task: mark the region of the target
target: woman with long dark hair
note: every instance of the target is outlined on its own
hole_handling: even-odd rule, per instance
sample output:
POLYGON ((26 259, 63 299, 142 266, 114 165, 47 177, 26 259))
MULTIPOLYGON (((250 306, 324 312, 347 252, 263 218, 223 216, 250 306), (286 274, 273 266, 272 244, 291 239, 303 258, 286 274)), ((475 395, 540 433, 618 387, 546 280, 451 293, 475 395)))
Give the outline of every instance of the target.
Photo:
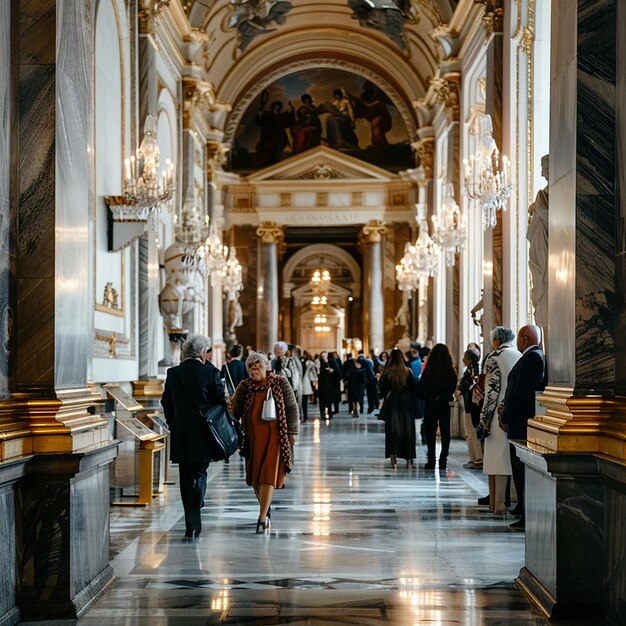
POLYGON ((385 426, 385 458, 390 458, 391 465, 395 468, 397 457, 406 459, 407 468, 413 464, 416 454, 416 437, 415 420, 417 416, 416 396, 418 384, 410 369, 406 365, 401 350, 395 348, 391 353, 388 361, 379 379, 379 394, 384 400, 381 411, 385 426))
POLYGON ((453 399, 453 393, 456 387, 456 374, 453 364, 451 355, 446 345, 440 343, 435 345, 428 355, 428 359, 419 383, 419 394, 425 400, 424 415, 424 422, 427 445, 427 452, 428 460, 423 469, 430 470, 435 470, 436 440, 437 425, 439 426, 441 437, 441 450, 439 458, 439 470, 446 470, 450 441, 450 430, 451 406, 453 399))

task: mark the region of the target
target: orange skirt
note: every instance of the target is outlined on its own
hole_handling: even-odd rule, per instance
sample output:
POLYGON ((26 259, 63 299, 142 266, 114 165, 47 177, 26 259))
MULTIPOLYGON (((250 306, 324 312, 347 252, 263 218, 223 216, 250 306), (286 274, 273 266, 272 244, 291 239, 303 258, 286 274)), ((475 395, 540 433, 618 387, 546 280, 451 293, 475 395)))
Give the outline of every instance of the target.
POLYGON ((248 417, 246 428, 246 436, 248 440, 250 453, 246 463, 246 484, 255 487, 260 484, 272 485, 276 488, 284 488, 285 468, 280 455, 280 445, 278 420, 266 421, 261 418, 265 397, 268 390, 260 390, 255 392, 254 402, 252 410, 252 415, 248 417))

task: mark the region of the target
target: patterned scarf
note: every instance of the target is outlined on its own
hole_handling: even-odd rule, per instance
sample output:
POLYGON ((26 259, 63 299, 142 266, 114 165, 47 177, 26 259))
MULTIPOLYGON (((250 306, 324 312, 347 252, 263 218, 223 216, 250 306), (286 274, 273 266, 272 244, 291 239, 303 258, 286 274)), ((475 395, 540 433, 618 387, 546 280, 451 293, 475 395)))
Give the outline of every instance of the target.
POLYGON ((242 450, 247 445, 246 438, 247 422, 251 415, 254 404, 255 393, 262 390, 266 391, 270 386, 276 406, 279 432, 280 454, 287 473, 291 471, 293 459, 291 447, 289 442, 286 412, 283 391, 281 385, 281 377, 274 373, 268 372, 267 377, 262 381, 258 382, 248 379, 245 381, 247 385, 247 394, 244 406, 242 423, 244 435, 244 439, 242 443, 242 450))

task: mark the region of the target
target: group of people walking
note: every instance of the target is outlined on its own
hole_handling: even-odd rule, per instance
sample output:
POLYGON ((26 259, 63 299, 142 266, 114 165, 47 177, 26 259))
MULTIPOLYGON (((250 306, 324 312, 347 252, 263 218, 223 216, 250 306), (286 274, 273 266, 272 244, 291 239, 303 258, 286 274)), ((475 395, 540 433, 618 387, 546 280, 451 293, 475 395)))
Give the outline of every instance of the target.
POLYGON ((330 420, 339 409, 342 381, 352 417, 359 417, 367 396, 369 414, 382 405, 378 416, 385 424, 385 456, 394 468, 402 458, 410 468, 416 459, 416 419, 423 418, 423 436, 427 449, 426 471, 446 470, 450 443, 451 408, 456 397, 462 401, 470 461, 465 467, 482 468, 489 477, 490 494, 478 501, 497 513, 504 512, 511 475, 517 492, 518 528, 524 528, 524 467, 508 440, 526 438, 526 423, 534 414, 536 392, 545 386, 544 356, 539 347, 540 328, 526 325, 519 332, 516 349, 513 345, 514 333, 500 326, 491 332, 492 350, 480 364, 480 347, 471 343, 463 355, 465 369, 459 381, 448 346, 439 342, 430 351, 414 341, 406 354, 397 348, 368 360, 361 352, 354 358, 348 354, 343 364, 337 353, 322 352, 316 359, 282 342, 275 343, 273 356, 250 350, 244 363, 242 346, 234 346, 221 372, 211 363, 211 340, 205 337, 194 335, 182 344, 181 364, 168 370, 161 404, 171 432, 171 460, 179 464, 181 497, 185 513, 185 539, 193 540, 201 534, 201 516, 209 463, 213 454, 206 439, 202 437, 201 418, 209 408, 220 404, 227 406, 241 425, 243 433, 241 452, 246 461, 246 483, 252 487, 260 505, 256 533, 268 531, 271 526, 271 505, 274 489, 282 488, 293 464, 295 442, 301 421, 307 420, 309 402, 317 398, 321 417, 330 420), (440 453, 436 456, 437 430, 441 438, 440 453))

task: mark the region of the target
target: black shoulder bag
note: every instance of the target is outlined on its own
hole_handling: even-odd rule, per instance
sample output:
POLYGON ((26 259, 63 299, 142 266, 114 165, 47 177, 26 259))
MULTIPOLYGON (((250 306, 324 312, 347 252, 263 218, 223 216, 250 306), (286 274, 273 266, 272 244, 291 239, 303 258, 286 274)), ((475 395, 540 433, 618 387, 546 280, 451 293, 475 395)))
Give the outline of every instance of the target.
MULTIPOLYGON (((239 448, 243 437, 241 427, 238 421, 233 418, 223 404, 217 404, 203 413, 201 409, 197 407, 196 410, 206 428, 205 433, 213 453, 211 461, 228 460, 239 448)), ((178 371, 177 373, 178 378, 185 390, 189 393, 189 391, 178 371)))

